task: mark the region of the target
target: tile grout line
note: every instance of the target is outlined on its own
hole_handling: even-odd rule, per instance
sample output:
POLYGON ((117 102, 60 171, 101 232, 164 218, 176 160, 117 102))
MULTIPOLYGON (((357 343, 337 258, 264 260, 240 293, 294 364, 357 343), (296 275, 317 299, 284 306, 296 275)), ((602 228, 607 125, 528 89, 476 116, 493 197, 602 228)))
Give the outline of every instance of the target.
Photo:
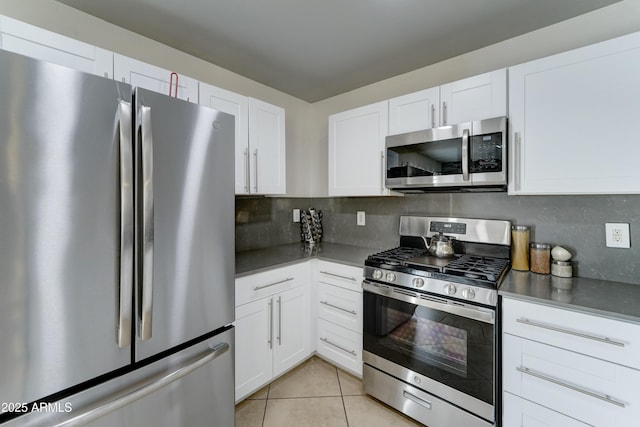
POLYGON ((341 399, 343 407, 344 414, 346 423, 346 427, 349 427, 349 421, 344 400, 344 394, 342 386, 340 379, 340 377, 337 367, 336 369, 336 373, 338 381, 339 388, 340 390, 341 399))
POLYGON ((267 389, 267 396, 265 400, 265 405, 263 413, 262 421, 261 426, 264 427, 264 424, 266 420, 266 414, 269 398, 271 384, 268 384, 267 389))

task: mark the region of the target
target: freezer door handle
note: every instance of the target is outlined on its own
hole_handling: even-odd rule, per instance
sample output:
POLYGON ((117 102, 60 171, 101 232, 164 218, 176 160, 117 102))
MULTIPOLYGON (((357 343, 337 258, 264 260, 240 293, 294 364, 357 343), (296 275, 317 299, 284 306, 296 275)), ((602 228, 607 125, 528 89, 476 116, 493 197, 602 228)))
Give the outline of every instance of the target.
POLYGON ((151 338, 152 334, 153 283, 154 225, 153 158, 153 139, 151 129, 151 107, 141 106, 140 111, 141 120, 140 127, 141 136, 142 202, 142 228, 141 232, 142 260, 142 283, 140 301, 140 337, 143 341, 151 338))
POLYGON ((133 289, 133 249, 134 245, 133 232, 133 151, 131 133, 132 115, 131 104, 122 100, 118 104, 118 116, 120 163, 120 271, 119 302, 117 332, 117 343, 120 348, 130 347, 131 341, 132 309, 133 289))
POLYGON ((209 348, 201 354, 196 356, 181 367, 167 374, 163 373, 150 377, 141 385, 132 391, 128 388, 124 391, 117 392, 105 399, 100 399, 97 403, 89 405, 87 408, 82 409, 79 414, 56 425, 56 427, 64 427, 84 425, 101 417, 128 405, 184 377, 199 368, 209 363, 229 350, 229 343, 223 342, 209 348))

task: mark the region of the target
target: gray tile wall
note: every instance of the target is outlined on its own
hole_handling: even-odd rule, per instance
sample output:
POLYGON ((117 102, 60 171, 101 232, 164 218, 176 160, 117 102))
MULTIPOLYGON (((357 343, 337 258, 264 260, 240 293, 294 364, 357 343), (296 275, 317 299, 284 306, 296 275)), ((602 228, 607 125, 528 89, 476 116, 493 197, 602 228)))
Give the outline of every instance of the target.
POLYGON ((323 211, 324 241, 357 245, 380 249, 397 246, 399 217, 404 214, 504 219, 520 225, 532 226, 532 240, 565 246, 574 254, 574 274, 578 276, 640 284, 640 195, 592 196, 509 196, 504 193, 489 193, 471 194, 455 193, 409 195, 403 197, 325 198, 302 199, 296 198, 236 198, 236 249, 240 251, 299 241, 299 224, 292 222, 292 209, 313 207, 323 211), (604 222, 619 222, 630 223, 631 235, 631 249, 606 248, 604 222), (356 213, 359 209, 366 212, 366 227, 356 226, 356 213))

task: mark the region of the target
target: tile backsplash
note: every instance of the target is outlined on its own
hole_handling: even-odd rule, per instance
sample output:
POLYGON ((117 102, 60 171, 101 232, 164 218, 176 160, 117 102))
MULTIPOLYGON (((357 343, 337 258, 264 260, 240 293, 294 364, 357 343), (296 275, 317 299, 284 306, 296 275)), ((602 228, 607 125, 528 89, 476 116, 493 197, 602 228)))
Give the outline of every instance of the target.
POLYGON ((504 193, 437 193, 409 195, 401 197, 288 198, 236 197, 236 250, 241 251, 300 241, 300 224, 292 222, 292 210, 313 207, 323 211, 323 241, 356 245, 380 249, 398 245, 399 216, 404 214, 483 218, 510 220, 514 224, 532 226, 531 240, 564 246, 574 254, 574 275, 578 276, 640 284, 640 195, 576 196, 509 196, 504 193), (631 249, 606 248, 605 243, 605 222, 629 223, 631 231, 631 249), (366 211, 366 226, 356 226, 356 211, 366 211))

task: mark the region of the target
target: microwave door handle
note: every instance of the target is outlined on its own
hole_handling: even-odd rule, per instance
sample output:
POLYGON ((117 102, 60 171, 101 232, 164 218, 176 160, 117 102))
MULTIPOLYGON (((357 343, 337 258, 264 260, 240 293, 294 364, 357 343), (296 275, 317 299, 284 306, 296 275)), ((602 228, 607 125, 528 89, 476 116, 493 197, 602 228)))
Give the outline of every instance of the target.
POLYGON ((151 129, 151 107, 141 106, 141 129, 142 185, 142 228, 141 232, 142 260, 142 287, 140 321, 140 338, 144 341, 150 339, 152 335, 153 282, 154 240, 154 208, 153 185, 153 139, 151 129))
POLYGON ((464 129, 462 139, 462 167, 463 181, 469 181, 469 145, 470 133, 468 129, 464 129))
POLYGON ((133 289, 133 249, 134 244, 133 231, 133 222, 134 218, 133 209, 133 152, 131 132, 132 117, 131 104, 121 99, 118 106, 118 120, 120 163, 119 179, 120 183, 120 274, 118 320, 117 333, 117 343, 120 348, 128 347, 131 343, 132 307, 133 289))

